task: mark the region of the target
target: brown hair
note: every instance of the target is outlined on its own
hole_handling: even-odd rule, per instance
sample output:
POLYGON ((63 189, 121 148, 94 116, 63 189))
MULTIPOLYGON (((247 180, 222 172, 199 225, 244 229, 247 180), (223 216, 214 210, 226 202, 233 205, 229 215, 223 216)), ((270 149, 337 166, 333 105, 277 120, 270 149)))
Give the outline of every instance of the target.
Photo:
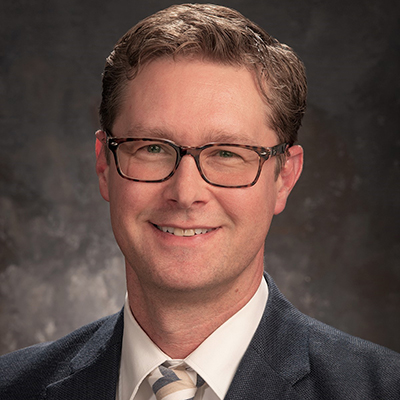
POLYGON ((280 43, 261 28, 238 12, 223 6, 207 4, 183 4, 169 7, 146 18, 133 27, 118 41, 106 62, 103 78, 103 89, 100 110, 100 121, 104 130, 111 130, 114 122, 120 110, 125 88, 129 80, 133 80, 142 67, 156 58, 181 56, 202 58, 209 61, 232 65, 244 66, 255 73, 262 94, 269 107, 267 123, 276 133, 281 142, 285 142, 291 145, 297 140, 297 135, 306 106, 307 86, 304 65, 290 47, 280 43))

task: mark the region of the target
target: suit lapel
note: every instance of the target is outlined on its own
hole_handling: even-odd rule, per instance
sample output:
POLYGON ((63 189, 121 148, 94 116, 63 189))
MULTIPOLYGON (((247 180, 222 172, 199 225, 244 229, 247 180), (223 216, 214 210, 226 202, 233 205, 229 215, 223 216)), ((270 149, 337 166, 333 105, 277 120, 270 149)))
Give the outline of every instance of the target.
POLYGON ((309 361, 308 328, 304 321, 304 316, 284 298, 269 275, 265 274, 269 290, 269 298, 260 324, 241 362, 226 396, 225 400, 241 400, 245 399, 260 400, 271 399, 275 400, 286 399, 294 400, 298 397, 294 387, 297 382, 309 373, 310 369, 309 361))
POLYGON ((260 357, 260 355, 251 348, 246 353, 224 400, 269 400, 297 400, 298 396, 292 385, 288 382, 260 357))
POLYGON ((92 336, 75 357, 71 360, 70 367, 71 371, 70 375, 65 378, 53 383, 47 387, 45 399, 52 400, 74 399, 87 400, 95 398, 97 400, 114 400, 115 398, 118 379, 121 352, 123 328, 123 311, 112 317, 92 336))

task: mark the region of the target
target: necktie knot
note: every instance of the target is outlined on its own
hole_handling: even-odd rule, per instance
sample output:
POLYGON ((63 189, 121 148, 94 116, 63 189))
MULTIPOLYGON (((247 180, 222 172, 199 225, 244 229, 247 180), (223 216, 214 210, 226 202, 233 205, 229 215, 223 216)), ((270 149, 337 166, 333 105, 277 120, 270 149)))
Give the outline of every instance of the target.
POLYGON ((204 384, 204 380, 195 372, 191 370, 186 370, 185 367, 181 366, 174 368, 168 368, 162 365, 158 366, 147 378, 156 396, 157 400, 190 400, 194 399, 197 389, 204 384))

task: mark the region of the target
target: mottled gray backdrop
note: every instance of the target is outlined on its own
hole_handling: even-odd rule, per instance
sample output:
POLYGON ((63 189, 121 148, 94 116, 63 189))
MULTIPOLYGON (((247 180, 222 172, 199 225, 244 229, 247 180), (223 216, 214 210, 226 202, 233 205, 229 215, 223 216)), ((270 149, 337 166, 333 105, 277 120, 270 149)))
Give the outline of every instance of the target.
MULTIPOLYGON (((86 323, 118 310, 123 302, 125 289, 123 260, 111 233, 107 205, 99 195, 94 166, 94 132, 99 126, 97 113, 100 97, 100 80, 105 58, 118 38, 140 19, 172 3, 168 1, 2 0, 0 7, 0 125, 0 354, 41 341, 53 340, 86 323)), ((343 330, 400 351, 400 319, 399 214, 399 95, 400 91, 399 28, 400 2, 396 0, 337 0, 332 2, 315 0, 226 0, 224 4, 236 8, 261 25, 280 40, 291 45, 306 63, 310 88, 309 108, 300 137, 306 156, 304 173, 289 202, 286 211, 275 219, 266 246, 266 266, 286 295, 303 311, 343 330)))

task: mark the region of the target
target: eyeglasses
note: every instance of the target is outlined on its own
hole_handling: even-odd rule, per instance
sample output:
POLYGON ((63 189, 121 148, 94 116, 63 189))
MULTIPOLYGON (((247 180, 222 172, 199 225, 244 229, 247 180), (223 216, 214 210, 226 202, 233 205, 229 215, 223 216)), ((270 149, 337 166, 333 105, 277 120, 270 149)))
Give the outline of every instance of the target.
POLYGON ((113 152, 118 173, 123 177, 130 180, 142 182, 163 182, 172 177, 184 156, 191 155, 194 159, 198 170, 202 178, 208 183, 214 186, 229 188, 237 188, 253 186, 259 178, 263 164, 271 157, 284 153, 289 146, 285 143, 267 148, 247 145, 223 143, 209 143, 200 147, 180 146, 169 140, 149 138, 115 138, 107 131, 106 145, 113 152))

